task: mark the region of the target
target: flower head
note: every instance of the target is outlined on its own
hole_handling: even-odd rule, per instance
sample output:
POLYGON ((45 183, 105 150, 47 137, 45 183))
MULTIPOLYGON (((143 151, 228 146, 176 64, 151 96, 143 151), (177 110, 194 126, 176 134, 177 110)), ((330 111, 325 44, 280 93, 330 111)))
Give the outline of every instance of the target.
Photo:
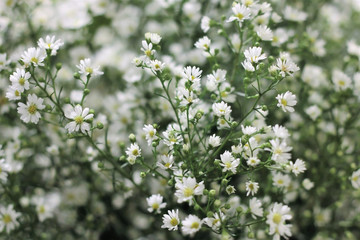
POLYGON ((162 224, 161 228, 166 228, 170 231, 173 231, 178 230, 178 227, 180 223, 179 214, 179 210, 177 209, 175 210, 168 210, 168 214, 164 214, 162 218, 163 220, 163 226, 162 224))
POLYGON ((21 120, 25 122, 26 123, 31 122, 37 124, 41 116, 39 112, 39 110, 45 109, 45 105, 43 105, 43 100, 42 98, 38 98, 35 94, 28 95, 26 106, 24 103, 19 102, 17 110, 20 115, 21 113, 21 120))
POLYGON ((36 67, 39 66, 44 66, 44 64, 43 62, 46 57, 45 51, 43 49, 37 48, 32 47, 27 50, 22 54, 21 59, 26 67, 29 67, 31 63, 32 64, 36 67))
POLYGON ((182 231, 184 235, 190 235, 191 237, 195 235, 195 233, 199 231, 201 227, 203 222, 201 219, 194 215, 189 215, 189 216, 185 218, 186 219, 182 221, 182 231))
POLYGON ((80 64, 76 66, 79 70, 79 73, 86 76, 90 75, 93 76, 103 75, 103 71, 102 73, 99 69, 101 68, 99 66, 95 67, 94 68, 91 64, 91 59, 89 58, 85 58, 87 59, 80 60, 80 64))
POLYGON ((159 194, 155 194, 147 198, 146 199, 147 203, 149 207, 148 210, 150 212, 160 213, 160 211, 161 209, 166 207, 166 203, 163 203, 163 197, 159 194))
POLYGON ((38 42, 38 46, 42 49, 47 50, 51 50, 51 54, 52 56, 56 55, 58 49, 64 44, 62 40, 61 39, 55 40, 55 36, 49 37, 51 36, 46 36, 45 40, 42 38, 40 38, 38 42))
POLYGON ((0 208, 0 232, 1 232, 5 229, 7 233, 9 233, 14 229, 19 226, 19 221, 18 223, 17 218, 21 215, 13 209, 13 205, 10 205, 6 207, 2 206, 0 208))
POLYGON ((84 135, 85 133, 90 131, 90 123, 86 122, 86 120, 89 120, 93 118, 93 114, 89 114, 89 108, 82 109, 82 106, 78 105, 77 105, 70 111, 65 113, 65 116, 69 119, 73 120, 65 126, 65 129, 67 129, 69 133, 81 131, 84 135))
POLYGON ((277 98, 278 102, 277 106, 283 108, 281 109, 285 112, 294 112, 294 110, 293 105, 294 107, 297 103, 296 96, 289 91, 285 92, 287 93, 284 93, 277 95, 276 100, 277 98))

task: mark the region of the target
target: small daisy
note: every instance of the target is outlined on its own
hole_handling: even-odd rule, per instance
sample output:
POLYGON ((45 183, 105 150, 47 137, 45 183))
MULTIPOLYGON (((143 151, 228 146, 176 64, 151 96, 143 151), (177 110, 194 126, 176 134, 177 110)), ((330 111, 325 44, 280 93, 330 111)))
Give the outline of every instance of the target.
POLYGON ((289 176, 285 174, 279 173, 275 173, 273 176, 273 185, 280 188, 285 188, 289 186, 291 182, 291 180, 289 176))
POLYGON ((9 166, 5 161, 5 159, 0 159, 0 180, 3 180, 1 181, 6 182, 7 180, 7 175, 8 177, 7 171, 9 170, 9 166))
POLYGON ((21 98, 21 92, 18 88, 18 87, 12 85, 8 87, 6 94, 6 98, 7 98, 11 101, 20 100, 21 98))
POLYGON ((82 109, 81 105, 76 105, 73 109, 73 110, 69 112, 65 112, 65 116, 69 119, 74 120, 66 125, 64 129, 67 129, 69 133, 81 131, 84 135, 85 133, 90 131, 90 127, 91 127, 90 123, 89 123, 85 121, 93 118, 93 114, 89 114, 89 108, 82 109))
POLYGON ((241 23, 245 20, 250 18, 251 12, 251 10, 244 5, 238 3, 237 5, 236 3, 234 7, 232 7, 233 15, 228 20, 228 22, 237 21, 240 23, 241 23))
POLYGON ((221 138, 218 136, 215 135, 217 134, 213 134, 213 135, 209 137, 208 144, 212 147, 214 148, 220 146, 221 142, 221 138))
POLYGON ((242 65, 246 71, 253 72, 255 71, 255 68, 250 61, 246 60, 242 62, 242 65))
POLYGON ((352 185, 355 189, 359 189, 360 187, 360 169, 357 169, 359 170, 353 172, 351 177, 351 181, 352 185))
POLYGON ((156 33, 149 33, 149 32, 145 34, 145 39, 149 41, 154 44, 159 44, 161 40, 162 39, 160 35, 156 33))
POLYGON ((31 74, 30 73, 25 71, 25 69, 21 69, 17 68, 15 72, 14 71, 12 75, 10 75, 10 80, 13 86, 14 86, 21 92, 22 92, 29 89, 29 80, 31 76, 31 74))
POLYGON ((212 105, 212 109, 215 115, 219 117, 223 117, 227 118, 230 114, 232 112, 231 107, 227 105, 228 104, 223 101, 219 103, 215 103, 212 105))
POLYGON ((255 156, 251 157, 249 157, 248 161, 247 159, 247 163, 248 165, 253 167, 257 166, 260 162, 260 160, 255 156))
POLYGON ((261 201, 254 197, 255 198, 251 198, 249 202, 249 209, 248 209, 252 215, 253 218, 256 219, 256 217, 262 217, 263 215, 263 210, 261 201))
POLYGON ((284 127, 277 124, 272 128, 274 133, 277 138, 287 139, 290 135, 287 129, 284 127))
POLYGON ((261 26, 257 26, 256 25, 255 30, 257 34, 260 38, 261 40, 266 41, 272 41, 273 39, 273 34, 272 30, 265 25, 259 25, 261 26))
POLYGON ((46 54, 44 50, 39 48, 36 48, 32 47, 25 51, 23 55, 22 53, 21 59, 26 67, 29 67, 31 63, 32 64, 36 67, 39 66, 44 66, 43 60, 44 61, 46 57, 46 54))
POLYGON ((160 161, 155 164, 162 169, 167 170, 169 169, 173 169, 174 159, 173 155, 161 155, 160 157, 160 161))
POLYGON ((248 197, 251 193, 252 196, 257 193, 259 188, 259 184, 256 182, 254 182, 250 180, 251 181, 247 181, 246 183, 246 187, 247 195, 248 197))
POLYGON ((150 66, 153 71, 156 72, 162 72, 163 68, 164 70, 165 64, 165 63, 160 62, 162 61, 156 60, 151 60, 150 62, 150 66))
POLYGON ((178 227, 180 223, 179 214, 179 210, 177 209, 175 210, 168 210, 168 214, 164 214, 162 218, 163 220, 163 226, 162 224, 161 228, 166 228, 170 231, 173 231, 178 230, 178 227))
POLYGON ((294 162, 296 163, 290 162, 289 163, 289 170, 291 170, 296 176, 301 173, 302 173, 306 170, 306 166, 304 161, 300 159, 298 159, 294 162))
POLYGON ((296 96, 289 91, 285 92, 287 93, 278 94, 276 98, 278 101, 278 102, 277 106, 283 108, 281 109, 285 112, 294 112, 294 110, 293 105, 294 107, 297 103, 296 96))
POLYGON ((257 128, 256 127, 248 126, 244 127, 244 125, 241 125, 241 127, 243 134, 247 135, 251 135, 255 133, 257 130, 257 128))
POLYGON ((57 54, 57 50, 64 44, 62 40, 58 39, 59 40, 55 40, 55 36, 49 37, 51 36, 46 36, 45 40, 42 38, 40 38, 38 42, 38 46, 42 49, 47 50, 51 50, 51 55, 53 56, 57 54))
POLYGON ((129 146, 131 147, 128 147, 126 151, 125 151, 128 156, 133 158, 135 159, 141 156, 141 150, 138 144, 137 143, 133 143, 129 146))
POLYGON ((200 80, 202 72, 202 70, 200 70, 200 68, 188 66, 186 68, 185 66, 183 73, 182 72, 182 77, 192 82, 196 82, 196 81, 200 80))
POLYGON ((267 59, 265 54, 262 54, 262 48, 260 47, 251 47, 247 49, 244 52, 245 57, 247 61, 253 63, 257 63, 261 60, 267 59))
POLYGON ((160 213, 160 210, 166 207, 166 203, 163 203, 163 197, 159 194, 155 194, 147 198, 146 199, 147 203, 149 207, 147 210, 152 213, 152 212, 159 213, 160 213))
POLYGON ((154 125, 149 124, 148 125, 144 125, 143 131, 144 130, 146 135, 145 136, 149 146, 151 145, 154 140, 158 139, 158 137, 156 135, 157 130, 152 126, 154 125))
POLYGON ((280 75, 283 77, 287 76, 285 75, 287 74, 290 76, 292 76, 292 74, 300 70, 298 66, 293 62, 289 59, 284 59, 278 58, 276 63, 275 68, 280 71, 280 75))
POLYGON ((146 57, 150 59, 151 57, 155 52, 154 48, 153 50, 152 47, 153 49, 153 44, 151 43, 146 43, 148 42, 144 40, 143 42, 142 40, 142 46, 141 51, 143 51, 146 57))
POLYGON ((266 223, 268 224, 270 228, 269 233, 270 235, 274 235, 274 240, 276 239, 279 240, 281 236, 285 238, 292 236, 291 231, 290 232, 291 225, 284 222, 293 218, 290 214, 290 208, 286 205, 284 205, 280 203, 275 203, 273 207, 270 209, 270 213, 267 215, 267 219, 266 223))
POLYGON ((189 216, 185 218, 186 219, 182 221, 182 231, 184 235, 190 235, 190 237, 192 237, 196 234, 195 233, 199 231, 202 225, 203 221, 198 218, 197 216, 193 215, 189 215, 189 216))
POLYGON ((17 110, 20 115, 21 113, 21 115, 20 119, 26 123, 32 122, 33 123, 37 124, 41 116, 39 112, 39 110, 45 109, 45 105, 43 105, 43 101, 45 101, 41 98, 39 98, 34 94, 33 94, 28 95, 26 106, 24 103, 19 102, 17 110))
POLYGON ((336 91, 342 91, 346 90, 346 89, 351 87, 352 82, 350 78, 346 74, 339 70, 335 69, 332 73, 332 82, 334 83, 336 91))
POLYGON ((3 71, 1 70, 6 69, 6 66, 12 61, 8 60, 7 59, 7 55, 5 52, 4 54, 0 54, 0 71, 3 71))
POLYGON ((21 214, 17 212, 13 209, 13 205, 9 205, 8 207, 1 206, 0 209, 0 232, 1 232, 5 229, 8 234, 14 229, 19 226, 19 221, 18 223, 17 219, 21 214))
POLYGON ((271 149, 264 149, 272 152, 272 156, 271 159, 280 164, 284 164, 288 162, 288 159, 289 161, 291 157, 291 153, 289 153, 292 149, 292 147, 288 146, 287 145, 285 141, 281 141, 277 138, 269 141, 272 147, 271 149))
POLYGON ((211 19, 209 17, 205 16, 203 16, 201 20, 201 28, 205 34, 206 33, 209 31, 210 27, 210 23, 211 19))
POLYGON ((202 195, 203 193, 204 187, 205 189, 203 182, 197 183, 195 178, 187 177, 182 178, 182 182, 178 181, 177 182, 175 186, 177 190, 176 189, 175 195, 178 199, 178 203, 183 203, 181 202, 189 201, 191 205, 192 199, 194 195, 202 195))
POLYGON ((202 38, 201 38, 195 43, 195 47, 199 49, 201 49, 205 51, 209 51, 210 49, 211 40, 206 36, 202 38))
POLYGON ((85 58, 87 59, 80 60, 80 64, 76 66, 79 70, 79 73, 86 76, 88 75, 93 76, 103 75, 103 72, 99 71, 100 67, 101 66, 95 67, 91 66, 91 59, 89 58, 85 58))
POLYGON ((230 171, 234 174, 236 173, 236 169, 240 163, 240 159, 235 159, 229 151, 225 151, 224 153, 220 155, 221 161, 220 165, 223 167, 223 172, 230 171))
POLYGON ((204 223, 210 227, 215 231, 219 230, 222 222, 225 220, 225 215, 220 210, 219 213, 217 212, 212 216, 214 217, 208 217, 204 219, 204 223))

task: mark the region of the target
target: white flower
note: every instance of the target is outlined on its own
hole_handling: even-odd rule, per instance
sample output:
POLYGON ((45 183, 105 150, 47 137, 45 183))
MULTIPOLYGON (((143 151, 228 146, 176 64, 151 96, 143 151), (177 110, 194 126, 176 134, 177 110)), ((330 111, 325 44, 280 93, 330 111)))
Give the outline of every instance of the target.
POLYGON ((225 117, 225 118, 229 117, 229 116, 231 112, 232 111, 230 106, 229 106, 223 101, 219 103, 215 103, 212 105, 212 109, 215 115, 219 117, 225 117))
POLYGON ((276 98, 278 101, 278 102, 277 106, 283 108, 281 109, 285 112, 294 112, 294 110, 293 105, 294 107, 297 103, 296 96, 289 91, 285 92, 287 93, 278 94, 276 98))
POLYGON ((249 202, 249 210, 251 213, 253 218, 254 218, 255 220, 256 216, 261 217, 263 216, 263 210, 261 201, 254 197, 255 198, 251 198, 249 202))
POLYGON ((154 44, 159 44, 161 40, 162 39, 160 35, 156 33, 149 33, 149 32, 145 34, 145 39, 149 41, 154 44))
POLYGON ((302 22, 306 20, 307 16, 307 14, 306 13, 293 8, 289 6, 286 6, 284 12, 284 17, 286 20, 298 22, 302 22))
POLYGON ((288 146, 287 145, 285 141, 281 141, 278 139, 273 139, 269 141, 272 147, 271 149, 265 149, 272 152, 272 156, 271 159, 280 164, 282 164, 287 163, 290 158, 291 158, 291 154, 289 153, 292 149, 292 147, 288 146))
POLYGON ((357 169, 359 170, 353 172, 351 178, 351 182, 352 186, 356 189, 359 189, 360 187, 360 169, 357 169))
POLYGON ((225 220, 225 216, 223 212, 219 211, 214 214, 213 217, 208 217, 203 220, 205 223, 207 225, 212 228, 212 229, 216 231, 220 229, 221 223, 225 220))
POLYGON ((226 81, 226 77, 227 71, 222 69, 217 69, 217 70, 212 72, 212 74, 207 75, 207 79, 210 81, 216 82, 218 84, 222 82, 226 81))
POLYGON ((64 44, 62 40, 60 39, 59 39, 55 41, 55 36, 49 37, 51 36, 46 36, 45 40, 42 38, 40 38, 38 42, 38 46, 42 49, 47 50, 51 50, 51 55, 53 56, 57 54, 57 50, 64 44))
POLYGON ((269 226, 270 228, 269 233, 270 235, 274 235, 274 240, 280 240, 280 236, 286 238, 292 236, 290 229, 291 225, 284 222, 293 218, 290 214, 290 208, 286 205, 284 205, 280 203, 275 203, 267 217, 267 221, 266 222, 269 226))
POLYGON ((248 126, 244 127, 244 125, 241 125, 241 127, 243 134, 247 135, 251 135, 255 133, 257 130, 257 128, 256 127, 248 126))
POLYGON ((254 167, 258 165, 260 162, 260 161, 257 157, 253 156, 254 157, 249 157, 248 161, 247 159, 247 164, 250 166, 254 167))
POLYGON ((164 214, 162 218, 163 220, 163 226, 162 224, 161 228, 166 228, 170 231, 173 231, 178 230, 178 226, 180 223, 179 214, 179 210, 177 209, 175 210, 168 210, 168 214, 164 214))
POLYGON ((137 143, 133 143, 129 146, 131 147, 128 147, 126 151, 125 151, 128 156, 128 157, 136 159, 137 158, 141 156, 141 150, 138 144, 137 143))
POLYGON ((28 95, 26 106, 24 103, 19 102, 17 110, 20 115, 21 113, 21 115, 20 119, 26 123, 32 122, 33 123, 37 124, 41 116, 38 110, 41 110, 45 108, 45 105, 43 105, 43 101, 45 101, 41 98, 39 98, 34 94, 33 94, 28 95))
MULTIPOLYGON (((182 142, 182 138, 181 135, 178 130, 173 129, 173 127, 168 127, 168 129, 164 132, 163 133, 164 137, 163 141, 165 145, 166 145, 171 149, 173 149, 173 146, 176 145, 180 144, 182 142)), ((178 128, 178 125, 177 126, 178 128)))
POLYGON ((211 19, 209 17, 205 16, 203 16, 201 20, 201 28, 205 34, 206 33, 207 33, 210 28, 210 23, 211 19))
POLYGON ((86 76, 89 75, 94 76, 103 75, 103 72, 99 71, 100 67, 100 66, 95 67, 91 66, 91 59, 89 58, 87 58, 83 60, 80 60, 80 64, 76 66, 79 70, 79 73, 86 76))
POLYGON ((293 73, 298 71, 300 70, 298 66, 290 59, 284 59, 278 58, 277 61, 275 68, 280 71, 280 75, 283 77, 287 76, 285 75, 287 74, 291 76, 292 76, 293 73))
POLYGON ((76 105, 71 111, 67 112, 65 112, 65 116, 69 119, 73 120, 65 126, 65 129, 67 129, 69 133, 81 131, 84 135, 85 133, 90 131, 90 123, 89 123, 85 121, 93 118, 93 114, 89 114, 89 108, 84 108, 83 110, 81 105, 76 105))
POLYGON ((25 69, 21 69, 17 68, 15 72, 14 71, 12 75, 10 75, 10 80, 12 84, 15 88, 21 92, 22 92, 29 89, 29 85, 30 85, 28 80, 30 79, 31 75, 30 73, 25 71, 25 69))
POLYGON ((346 89, 351 87, 351 80, 346 74, 339 70, 335 69, 332 73, 332 82, 334 83, 336 91, 341 91, 346 90, 346 89))
POLYGON ((43 222, 45 219, 53 217, 54 212, 61 201, 60 194, 58 193, 52 193, 43 197, 37 198, 36 201, 36 211, 40 222, 43 222))
POLYGON ((182 77, 192 82, 194 82, 200 80, 202 72, 203 71, 196 67, 187 66, 186 68, 185 66, 183 73, 182 72, 182 77))
POLYGON ((220 155, 221 161, 220 165, 223 167, 223 172, 230 171, 234 174, 236 173, 236 169, 237 167, 240 163, 240 159, 235 159, 229 151, 225 151, 224 153, 220 155))
POLYGON ((165 63, 160 62, 162 61, 156 60, 151 60, 150 63, 151 69, 155 72, 162 72, 163 68, 164 70, 165 64, 165 63))
POLYGON ((249 196, 251 194, 252 196, 257 193, 259 188, 259 184, 256 182, 254 182, 250 180, 251 181, 247 181, 246 183, 246 187, 247 195, 245 196, 249 196))
POLYGON ((247 19, 249 19, 251 14, 251 10, 244 5, 237 3, 239 4, 234 4, 236 5, 232 7, 233 15, 228 20, 228 22, 237 21, 240 23, 247 19))
POLYGON ((216 148, 214 147, 220 146, 221 142, 221 138, 218 136, 216 136, 216 134, 212 134, 214 135, 210 136, 208 142, 210 146, 216 148))
POLYGON ((149 146, 151 146, 151 145, 154 140, 158 139, 158 137, 156 135, 157 130, 152 126, 154 125, 148 124, 149 125, 144 125, 143 131, 144 130, 146 135, 145 136, 149 146))
POLYGON ((273 185, 280 188, 284 188, 288 187, 291 181, 290 177, 287 175, 280 173, 275 173, 273 176, 273 185))
POLYGON ((246 71, 253 72, 255 71, 255 69, 251 62, 247 60, 246 60, 242 62, 242 65, 246 71))
POLYGON ((6 207, 2 206, 0 206, 0 232, 1 232, 5 229, 8 234, 14 229, 19 226, 19 221, 18 223, 17 219, 21 214, 17 212, 13 209, 13 205, 10 205, 6 207))
POLYGON ((302 183, 303 187, 307 190, 309 190, 314 187, 314 183, 312 182, 307 178, 305 179, 304 179, 302 183))
POLYGON ((153 47, 152 43, 147 43, 144 39, 142 42, 142 47, 141 49, 144 53, 147 58, 150 58, 155 52, 155 50, 151 48, 153 47))
POLYGON ((273 39, 273 34, 272 30, 265 25, 259 25, 261 26, 257 26, 256 25, 255 30, 257 34, 261 39, 261 40, 266 41, 272 41, 273 39))
POLYGON ((178 203, 183 203, 181 202, 189 201, 191 205, 192 199, 194 195, 201 195, 203 194, 204 186, 203 182, 197 183, 195 178, 187 177, 182 178, 182 182, 178 181, 177 182, 175 186, 177 190, 176 189, 175 195, 178 199, 178 203))
POLYGON ((198 218, 197 216, 193 215, 189 215, 189 216, 185 218, 186 219, 182 221, 182 231, 184 235, 190 235, 192 238, 195 234, 195 233, 199 231, 202 225, 203 221, 198 218))
POLYGON ((302 173, 306 170, 306 166, 304 161, 300 159, 298 159, 294 162, 296 163, 290 162, 289 163, 289 170, 291 170, 296 176, 301 173, 302 173))
POLYGON ((250 47, 244 51, 244 54, 247 61, 253 63, 258 63, 258 61, 266 59, 266 55, 264 54, 262 54, 262 48, 260 47, 250 47))
POLYGON ((32 64, 36 67, 39 66, 44 66, 44 64, 43 62, 46 57, 46 54, 43 49, 37 48, 32 47, 25 51, 23 55, 22 53, 21 59, 26 67, 29 67, 31 63, 32 64))
POLYGON ((277 138, 280 138, 287 139, 290 135, 287 129, 284 127, 277 124, 272 128, 274 133, 277 138))
POLYGON ((199 49, 201 49, 205 51, 209 51, 210 49, 211 40, 206 36, 203 36, 205 37, 199 39, 195 44, 195 47, 199 49))
POLYGON ((18 87, 12 85, 8 87, 6 94, 6 99, 7 97, 10 101, 19 100, 21 99, 21 92, 18 88, 18 87))
POLYGON ((172 155, 161 155, 160 158, 160 162, 157 162, 156 165, 161 168, 165 170, 171 169, 173 168, 174 160, 174 156, 172 155))
POLYGON ((147 210, 150 212, 160 213, 160 211, 161 209, 166 207, 166 203, 163 203, 163 197, 159 194, 155 194, 147 198, 146 199, 147 203, 149 207, 147 210))
POLYGON ((304 110, 307 115, 314 121, 320 116, 322 111, 321 110, 317 105, 313 105, 308 107, 304 110))

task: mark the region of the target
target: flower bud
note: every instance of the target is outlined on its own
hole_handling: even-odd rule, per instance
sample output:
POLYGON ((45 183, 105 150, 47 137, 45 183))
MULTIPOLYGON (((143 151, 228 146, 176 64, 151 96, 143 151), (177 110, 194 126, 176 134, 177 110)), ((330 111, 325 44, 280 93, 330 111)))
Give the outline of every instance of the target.
POLYGON ((119 160, 122 161, 126 161, 126 155, 125 157, 124 155, 120 157, 119 160))
POLYGON ((102 162, 98 162, 98 167, 99 169, 103 169, 104 167, 104 163, 102 162))
POLYGON ((86 88, 83 90, 84 96, 85 96, 89 94, 90 92, 90 90, 86 88))
POLYGON ((141 178, 145 178, 147 174, 145 173, 147 172, 141 172, 140 175, 141 178))
POLYGON ((243 212, 243 208, 239 206, 239 207, 236 208, 236 211, 239 213, 243 212))
POLYGON ((104 126, 103 123, 99 122, 97 124, 97 128, 99 129, 103 129, 104 126))
POLYGON ((75 73, 73 74, 75 75, 73 75, 75 79, 80 79, 81 75, 77 72, 75 73))
POLYGON ((62 63, 57 63, 56 65, 56 69, 59 70, 62 68, 62 63))
POLYGON ((208 211, 210 212, 207 212, 207 217, 210 218, 214 216, 214 213, 212 211, 208 211))
POLYGON ((214 206, 217 208, 221 206, 221 202, 218 198, 216 201, 215 199, 214 206))
POLYGON ((214 197, 216 195, 216 191, 213 189, 212 188, 209 192, 209 197, 214 197))
POLYGON ((132 143, 136 142, 136 136, 132 133, 131 133, 128 138, 129 138, 129 139, 132 143))

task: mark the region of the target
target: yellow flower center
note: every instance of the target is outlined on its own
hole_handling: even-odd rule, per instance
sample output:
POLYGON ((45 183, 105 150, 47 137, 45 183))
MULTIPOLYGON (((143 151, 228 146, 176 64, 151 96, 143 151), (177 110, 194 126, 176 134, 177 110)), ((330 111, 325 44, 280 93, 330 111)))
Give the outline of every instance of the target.
POLYGON ((38 64, 36 63, 38 63, 38 59, 34 57, 32 59, 31 57, 31 62, 38 64))
POLYGON ((224 92, 221 92, 221 97, 223 98, 228 96, 226 95, 228 95, 226 91, 222 91, 224 92))
POLYGON ((240 13, 239 13, 235 15, 237 16, 236 17, 241 20, 244 18, 244 15, 240 13))
POLYGON ((214 225, 216 225, 219 221, 219 219, 214 219, 212 223, 214 225))
POLYGON ((282 154, 282 150, 279 148, 278 148, 273 152, 276 154, 282 154))
POLYGON ((275 43, 276 43, 280 40, 279 39, 277 36, 273 36, 273 40, 271 40, 275 43))
POLYGON ((90 67, 86 67, 85 71, 86 69, 86 73, 87 72, 91 74, 93 73, 93 69, 90 67))
POLYGON ((133 155, 136 156, 139 154, 139 151, 136 149, 135 148, 132 152, 133 155))
POLYGON ((49 43, 47 44, 48 48, 51 48, 51 43, 49 43))
POLYGON ((82 124, 84 120, 82 116, 76 116, 74 119, 75 123, 80 125, 81 124, 82 124))
POLYGON ((0 61, 0 65, 4 65, 4 62, 2 61, 0 61))
POLYGON ((197 222, 193 222, 191 225, 192 230, 193 229, 195 229, 199 228, 199 223, 197 222))
POLYGON ((164 166, 167 168, 171 167, 170 166, 170 163, 166 163, 164 166))
POLYGON ((14 0, 7 0, 6 2, 6 6, 10 7, 12 5, 13 1, 14 0))
POLYGON ((149 136, 152 137, 153 137, 155 133, 153 133, 155 132, 151 130, 150 132, 149 130, 149 136))
POLYGON ((189 197, 193 195, 194 189, 187 187, 184 189, 184 195, 185 197, 189 197))
POLYGON ((160 65, 159 64, 155 64, 155 69, 160 69, 160 65))
POLYGON ((170 223, 173 227, 174 226, 178 225, 178 220, 176 218, 172 218, 170 221, 170 223))
POLYGON ((279 213, 275 213, 273 216, 273 222, 277 224, 281 224, 280 223, 282 219, 282 217, 279 213))
POLYGON ((14 93, 15 95, 16 96, 20 96, 20 92, 17 90, 16 89, 14 93))
POLYGON ((226 168, 231 168, 231 162, 226 162, 225 164, 226 168))
POLYGON ((8 214, 4 214, 3 217, 3 222, 6 224, 10 224, 8 223, 12 222, 12 219, 10 215, 8 214))
POLYGON ((39 207, 39 213, 41 214, 45 213, 45 207, 43 205, 39 207))
POLYGON ((146 50, 145 53, 149 58, 152 54, 151 55, 151 50, 146 50))
POLYGON ((37 112, 37 106, 35 104, 31 104, 28 108, 28 112, 33 115, 34 114, 37 112))
POLYGON ((152 207, 155 211, 156 210, 159 208, 159 204, 158 203, 154 203, 153 205, 152 203, 152 207))
POLYGON ((337 83, 341 86, 344 86, 345 85, 345 81, 341 80, 337 83))
POLYGON ((283 185, 284 183, 285 182, 281 179, 280 178, 277 182, 279 185, 283 185))
MULTIPOLYGON (((359 178, 358 176, 356 176, 352 178, 353 181, 357 181, 359 178)), ((0 173, 2 172, 0 171, 0 173)), ((0 169, 1 170, 1 169, 0 169)))
POLYGON ((281 104, 285 106, 287 106, 287 101, 285 99, 281 99, 281 104))
POLYGON ((253 4, 253 0, 246 0, 244 4, 248 7, 253 4))
POLYGON ((21 77, 19 80, 19 84, 22 85, 26 84, 25 83, 25 79, 21 77))
POLYGON ((248 187, 250 190, 254 190, 254 185, 252 183, 248 185, 248 187))

